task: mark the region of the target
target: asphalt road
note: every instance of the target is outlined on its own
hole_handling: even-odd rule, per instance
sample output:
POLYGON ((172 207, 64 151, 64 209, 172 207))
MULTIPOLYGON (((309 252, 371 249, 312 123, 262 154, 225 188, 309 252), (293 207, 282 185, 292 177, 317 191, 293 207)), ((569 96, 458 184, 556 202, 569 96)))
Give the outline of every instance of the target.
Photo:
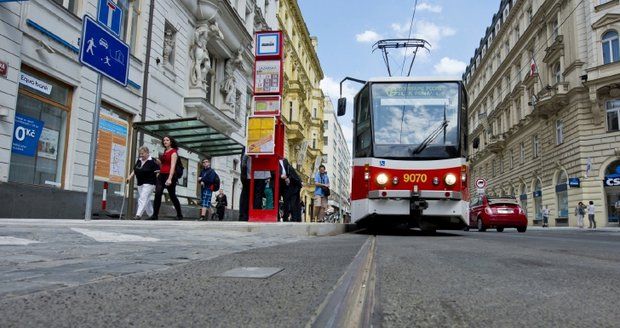
POLYGON ((142 225, 99 227, 96 236, 58 226, 45 229, 32 225, 4 225, 0 231, 0 244, 11 236, 39 242, 25 245, 0 245, 0 327, 339 327, 358 322, 363 326, 388 327, 618 327, 620 320, 620 232, 556 230, 530 230, 522 235, 510 228, 504 232, 451 232, 429 236, 405 230, 376 236, 362 233, 325 237, 297 236, 285 233, 249 232, 231 228, 203 229, 200 225, 181 223, 173 226, 152 226, 142 225), (263 279, 224 277, 225 272, 240 267, 276 268, 282 271, 263 279), (101 242, 105 232, 126 233, 114 236, 114 242, 101 242), (139 236, 144 239, 132 239, 126 236, 139 236))
POLYGON ((375 308, 373 320, 377 326, 390 327, 620 327, 620 233, 584 231, 531 230, 523 234, 509 228, 504 232, 470 232, 446 233, 435 236, 425 236, 414 233, 397 236, 377 235, 375 308))

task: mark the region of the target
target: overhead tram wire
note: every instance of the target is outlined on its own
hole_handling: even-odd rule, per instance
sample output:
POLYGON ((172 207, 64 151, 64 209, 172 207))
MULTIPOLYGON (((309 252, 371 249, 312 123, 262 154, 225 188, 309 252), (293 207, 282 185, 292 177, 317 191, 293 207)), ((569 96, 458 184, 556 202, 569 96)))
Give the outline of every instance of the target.
MULTIPOLYGON (((574 13, 580 5, 584 3, 585 0, 580 0, 565 19, 558 25, 557 30, 559 30, 574 13)), ((542 50, 546 48, 546 44, 551 38, 551 36, 548 36, 539 48, 535 50, 531 59, 532 60, 542 50)), ((520 78, 524 68, 523 66, 517 73, 516 77, 509 79, 509 85, 512 85, 512 83, 520 78)), ((500 97, 494 101, 491 107, 493 108, 502 102, 500 97)), ((510 87, 507 91, 506 88, 500 88, 500 95, 506 92, 510 91, 510 87)), ((542 80, 539 74, 538 78, 542 86, 542 80)), ((538 67, 535 61, 536 68, 538 67)), ((529 67, 528 65, 524 67, 529 67)))
MULTIPOLYGON (((410 26, 407 39, 411 39, 411 32, 412 34, 414 20, 417 9, 418 0, 414 0, 414 6, 412 15, 410 23, 410 26)), ((401 67, 401 72, 400 74, 402 77, 403 73, 405 64, 408 50, 405 47, 405 52, 403 56, 403 61, 401 67)), ((408 77, 410 74, 412 65, 417 53, 415 50, 413 56, 409 70, 408 77)))

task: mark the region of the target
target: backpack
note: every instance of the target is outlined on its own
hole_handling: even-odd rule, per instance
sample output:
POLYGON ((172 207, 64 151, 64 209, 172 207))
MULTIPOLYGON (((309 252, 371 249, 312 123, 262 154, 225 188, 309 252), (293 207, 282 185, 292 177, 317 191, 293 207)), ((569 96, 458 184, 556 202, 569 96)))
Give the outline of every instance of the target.
POLYGON ((214 172, 215 175, 212 186, 212 191, 219 191, 221 182, 219 176, 214 172))
POLYGON ((175 168, 175 176, 178 180, 179 179, 183 176, 184 171, 184 167, 180 158, 181 157, 177 157, 177 162, 175 168))

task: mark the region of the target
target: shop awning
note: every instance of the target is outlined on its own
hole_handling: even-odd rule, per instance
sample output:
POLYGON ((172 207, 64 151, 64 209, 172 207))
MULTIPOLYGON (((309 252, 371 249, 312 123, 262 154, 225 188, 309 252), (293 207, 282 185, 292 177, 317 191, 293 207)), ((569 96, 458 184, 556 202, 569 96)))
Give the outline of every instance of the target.
POLYGON ((136 130, 160 139, 167 135, 172 137, 177 141, 178 146, 192 152, 208 157, 213 157, 243 154, 244 146, 228 136, 218 131, 205 122, 197 118, 182 118, 176 119, 138 122, 133 124, 136 130))

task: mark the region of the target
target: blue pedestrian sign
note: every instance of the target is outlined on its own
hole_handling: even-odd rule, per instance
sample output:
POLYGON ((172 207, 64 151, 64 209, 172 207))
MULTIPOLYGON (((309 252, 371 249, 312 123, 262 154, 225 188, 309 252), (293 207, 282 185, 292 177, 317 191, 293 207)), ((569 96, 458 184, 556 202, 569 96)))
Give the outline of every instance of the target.
POLYGON ((80 49, 80 62, 97 72, 104 75, 123 86, 127 86, 129 67, 129 46, 123 42, 114 35, 105 27, 101 25, 88 15, 85 15, 83 21, 83 28, 80 49))
POLYGON ((98 9, 98 21, 102 24, 106 26, 114 33, 118 36, 122 35, 121 34, 121 29, 122 17, 123 13, 122 8, 118 5, 112 0, 99 0, 98 9))

